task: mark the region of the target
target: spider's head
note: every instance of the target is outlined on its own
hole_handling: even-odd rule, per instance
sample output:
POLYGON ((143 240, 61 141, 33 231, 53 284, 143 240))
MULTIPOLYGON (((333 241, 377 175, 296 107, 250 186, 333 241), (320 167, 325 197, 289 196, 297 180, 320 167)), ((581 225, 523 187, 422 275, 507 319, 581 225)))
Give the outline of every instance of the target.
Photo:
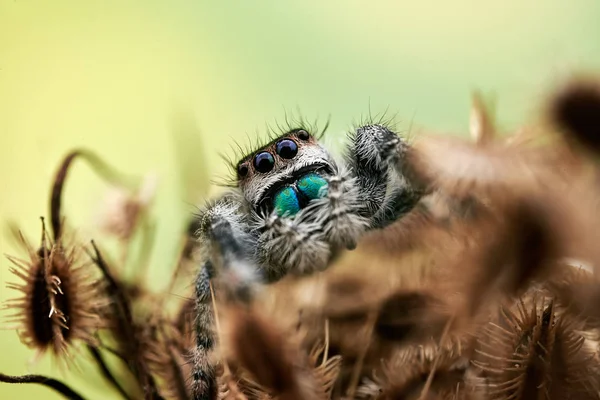
POLYGON ((242 159, 237 166, 237 182, 245 197, 255 211, 275 211, 280 215, 293 216, 308 204, 311 200, 322 197, 326 194, 327 188, 326 178, 332 175, 336 169, 334 160, 324 147, 318 144, 316 138, 303 129, 295 129, 277 138, 270 143, 242 159))

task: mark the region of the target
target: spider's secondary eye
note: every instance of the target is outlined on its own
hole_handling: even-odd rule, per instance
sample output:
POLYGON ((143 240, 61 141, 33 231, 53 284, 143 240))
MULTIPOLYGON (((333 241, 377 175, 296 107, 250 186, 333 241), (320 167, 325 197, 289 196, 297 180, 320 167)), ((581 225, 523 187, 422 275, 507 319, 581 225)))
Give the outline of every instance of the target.
POLYGON ((248 166, 245 164, 240 164, 242 165, 238 165, 237 170, 238 176, 241 178, 245 177, 248 173, 248 166))
POLYGON ((307 141, 310 137, 309 133, 305 130, 300 130, 297 132, 297 136, 302 140, 307 141))
POLYGON ((255 156, 254 161, 254 167, 257 171, 262 173, 266 173, 272 170, 275 162, 273 155, 268 152, 261 152, 255 156))
POLYGON ((296 143, 292 140, 288 139, 283 139, 277 143, 276 147, 276 151, 278 155, 285 159, 291 159, 295 157, 298 151, 298 147, 296 143))

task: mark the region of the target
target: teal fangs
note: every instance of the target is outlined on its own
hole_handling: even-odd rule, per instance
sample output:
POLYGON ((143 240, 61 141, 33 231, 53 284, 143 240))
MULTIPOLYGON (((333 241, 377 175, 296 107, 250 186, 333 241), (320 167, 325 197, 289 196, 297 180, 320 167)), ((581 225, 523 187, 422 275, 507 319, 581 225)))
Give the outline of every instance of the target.
POLYGON ((323 197, 327 192, 327 181, 319 175, 313 173, 309 173, 298 180, 295 187, 287 186, 279 190, 275 196, 274 203, 274 208, 279 216, 295 216, 302 208, 299 196, 303 199, 302 204, 305 205, 307 201, 323 197))
POLYGON ((274 206, 279 216, 283 216, 285 214, 292 216, 298 213, 300 209, 300 206, 297 194, 293 187, 287 186, 283 188, 276 194, 274 202, 274 206))
POLYGON ((310 200, 320 198, 326 195, 327 191, 327 181, 319 175, 311 173, 304 176, 298 180, 297 185, 298 190, 303 194, 310 200))

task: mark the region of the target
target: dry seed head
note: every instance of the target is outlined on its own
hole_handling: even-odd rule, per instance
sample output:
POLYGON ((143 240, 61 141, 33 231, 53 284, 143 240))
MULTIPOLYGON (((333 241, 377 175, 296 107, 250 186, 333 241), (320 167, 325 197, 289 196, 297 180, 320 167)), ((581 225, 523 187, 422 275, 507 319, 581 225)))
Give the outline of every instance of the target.
POLYGON ((456 400, 466 398, 466 374, 469 367, 468 361, 453 349, 439 349, 434 346, 428 347, 413 347, 401 350, 389 355, 386 361, 382 362, 382 368, 375 372, 373 379, 369 384, 370 390, 362 389, 363 394, 360 398, 382 400, 395 399, 420 400, 422 394, 426 395, 425 399, 456 400), (426 383, 433 371, 433 376, 429 390, 424 390, 426 383))
POLYGON ((123 187, 115 186, 110 189, 105 198, 104 204, 101 208, 98 218, 99 225, 102 230, 117 237, 122 240, 126 240, 131 237, 143 212, 149 205, 155 196, 157 184, 157 178, 153 173, 146 176, 139 191, 134 193, 123 187))
POLYGON ((553 299, 546 297, 534 290, 517 300, 514 305, 500 310, 499 321, 490 324, 486 330, 487 334, 480 338, 477 358, 472 363, 482 370, 487 382, 488 398, 501 400, 508 399, 520 400, 537 398, 554 399, 588 399, 597 398, 598 384, 597 379, 598 369, 596 355, 596 346, 591 346, 579 332, 580 323, 566 314, 558 312, 553 299))
POLYGON ((21 240, 28 254, 28 259, 24 260, 11 256, 7 256, 13 265, 9 270, 22 281, 8 286, 19 293, 19 297, 7 301, 4 308, 13 312, 10 316, 10 320, 15 323, 22 342, 31 348, 37 349, 40 354, 49 350, 57 356, 65 356, 69 354, 68 347, 78 340, 92 344, 96 342, 94 334, 104 323, 101 317, 102 310, 106 305, 101 293, 102 288, 92 275, 93 269, 90 262, 82 261, 82 249, 76 245, 66 244, 63 239, 53 244, 43 229, 41 246, 36 252, 21 234, 21 240))

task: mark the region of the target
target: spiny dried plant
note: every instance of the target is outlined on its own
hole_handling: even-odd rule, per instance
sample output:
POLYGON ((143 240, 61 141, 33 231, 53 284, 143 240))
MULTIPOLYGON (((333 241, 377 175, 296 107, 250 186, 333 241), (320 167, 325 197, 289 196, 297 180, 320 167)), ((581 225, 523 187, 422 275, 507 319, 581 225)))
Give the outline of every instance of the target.
MULTIPOLYGON (((600 298, 597 208, 600 193, 597 187, 600 117, 600 95, 596 81, 579 79, 552 95, 545 109, 548 126, 528 127, 512 135, 501 136, 481 96, 474 94, 470 140, 422 134, 411 145, 401 169, 426 195, 409 214, 390 226, 367 233, 354 250, 341 253, 327 270, 304 277, 289 277, 236 299, 235 284, 225 273, 210 282, 211 299, 200 306, 213 310, 216 347, 203 362, 214 361, 216 380, 214 399, 428 399, 459 400, 600 399, 600 313, 596 305, 600 298), (573 258, 591 266, 589 271, 575 268, 573 258)), ((122 272, 125 259, 109 255, 100 244, 105 237, 98 238, 87 247, 88 261, 67 236, 61 206, 62 189, 70 164, 79 156, 91 162, 106 180, 118 188, 120 201, 113 203, 111 228, 102 233, 117 237, 126 248, 137 231, 150 229, 143 221, 152 196, 111 169, 91 152, 79 150, 67 155, 54 182, 50 203, 53 236, 44 233, 40 250, 27 246, 28 261, 9 257, 17 265, 10 270, 23 281, 14 287, 22 294, 7 304, 24 330, 23 341, 38 350, 51 349, 59 358, 81 341, 115 395, 124 399, 192 399, 191 380, 197 309, 191 286, 184 280, 197 265, 196 220, 182 227, 181 244, 166 291, 156 294, 145 286, 143 270, 128 281, 122 272), (117 368, 105 362, 108 353, 122 362, 117 368)), ((12 377, 0 374, 1 382, 43 384, 71 399, 85 398, 58 380, 37 375, 12 377)), ((180 138, 190 136, 182 131, 193 126, 188 119, 177 127, 180 138)))
POLYGON ((502 307, 497 321, 486 328, 487 335, 479 339, 480 347, 473 363, 483 371, 483 377, 489 399, 532 398, 563 399, 591 399, 598 398, 598 381, 599 375, 598 342, 588 339, 580 333, 584 329, 581 321, 569 314, 558 310, 554 299, 543 296, 536 288, 507 308, 502 307))
POLYGON ((426 385, 428 389, 427 399, 446 399, 450 400, 469 399, 476 399, 477 389, 468 385, 469 360, 454 349, 443 349, 416 347, 404 349, 395 353, 385 361, 372 380, 367 379, 359 389, 358 397, 364 399, 419 399, 426 385))
POLYGON ((12 312, 12 319, 23 343, 41 353, 50 350, 57 357, 64 357, 68 352, 70 344, 77 341, 82 341, 91 345, 96 344, 95 332, 104 325, 102 313, 107 304, 103 294, 102 282, 94 275, 90 267, 91 261, 83 259, 82 249, 78 246, 67 244, 62 238, 55 242, 49 238, 42 218, 42 237, 40 246, 35 250, 21 234, 20 238, 28 254, 28 261, 11 256, 7 258, 15 265, 8 270, 22 281, 8 285, 22 294, 19 298, 9 300, 4 307, 12 312))

